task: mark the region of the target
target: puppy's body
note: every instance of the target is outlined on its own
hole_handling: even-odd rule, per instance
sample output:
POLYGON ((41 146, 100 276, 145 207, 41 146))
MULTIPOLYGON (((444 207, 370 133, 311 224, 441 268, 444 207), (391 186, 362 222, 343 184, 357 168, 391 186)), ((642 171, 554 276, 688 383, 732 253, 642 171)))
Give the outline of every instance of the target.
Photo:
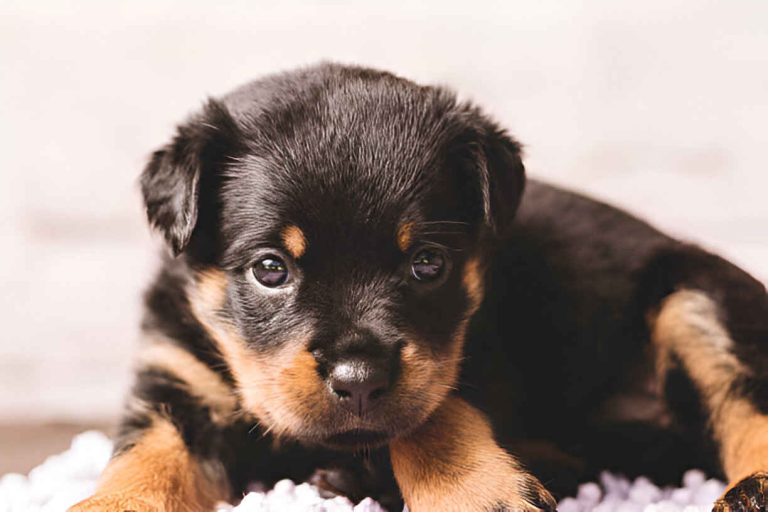
MULTIPOLYGON (((671 389, 663 389, 664 376, 658 374, 649 321, 665 296, 686 285, 694 286, 679 270, 679 265, 696 265, 699 260, 710 260, 712 271, 721 275, 727 264, 699 249, 674 240, 624 212, 585 197, 530 179, 512 232, 499 249, 489 276, 489 285, 484 304, 474 319, 464 365, 463 394, 489 412, 499 437, 525 454, 526 448, 520 439, 553 441, 569 455, 554 455, 554 463, 590 473, 608 467, 635 474, 651 474, 658 480, 676 479, 687 466, 713 468, 714 460, 705 439, 706 424, 695 414, 697 397, 685 376, 671 389), (686 402, 686 408, 670 407, 669 400, 686 402)), ((740 279, 751 284, 752 299, 759 303, 763 286, 742 273, 740 279)), ((534 444, 533 457, 548 471, 551 449, 542 457, 534 444)), ((574 483, 557 481, 565 474, 547 474, 545 478, 555 486, 574 483)))
POLYGON ((570 490, 576 481, 606 467, 673 478, 692 464, 722 471, 735 485, 722 504, 760 500, 768 456, 765 386, 768 327, 765 287, 724 260, 674 240, 617 209, 532 180, 523 196, 519 146, 472 107, 456 103, 450 94, 370 70, 324 66, 260 81, 238 90, 180 128, 174 143, 156 153, 142 180, 150 218, 181 257, 168 260, 147 296, 146 345, 113 462, 99 494, 80 508, 118 508, 139 502, 170 509, 210 507, 215 499, 234 499, 249 481, 313 478, 320 486, 358 499, 369 494, 396 508, 402 495, 412 511, 552 508, 552 498, 525 466, 556 491, 570 490), (151 472, 153 460, 176 459, 193 481, 174 502, 151 472))

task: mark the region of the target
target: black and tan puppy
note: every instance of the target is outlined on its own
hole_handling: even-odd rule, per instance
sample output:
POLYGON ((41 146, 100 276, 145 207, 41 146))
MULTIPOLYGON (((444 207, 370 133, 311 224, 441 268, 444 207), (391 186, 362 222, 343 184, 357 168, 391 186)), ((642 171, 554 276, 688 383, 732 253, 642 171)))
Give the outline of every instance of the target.
POLYGON ((115 452, 95 495, 72 510, 143 511, 210 510, 217 500, 237 500, 248 481, 273 482, 280 478, 311 479, 323 488, 358 499, 369 494, 394 508, 406 503, 411 511, 553 510, 555 502, 541 481, 556 494, 603 467, 673 479, 691 465, 721 472, 732 485, 717 507, 738 510, 765 510, 768 459, 768 300, 762 284, 721 258, 672 239, 618 210, 544 184, 525 180, 519 145, 478 110, 441 88, 423 87, 381 71, 334 65, 323 65, 255 81, 209 104, 180 127, 173 140, 153 155, 141 179, 149 219, 174 249, 148 293, 137 380, 123 420, 115 452))

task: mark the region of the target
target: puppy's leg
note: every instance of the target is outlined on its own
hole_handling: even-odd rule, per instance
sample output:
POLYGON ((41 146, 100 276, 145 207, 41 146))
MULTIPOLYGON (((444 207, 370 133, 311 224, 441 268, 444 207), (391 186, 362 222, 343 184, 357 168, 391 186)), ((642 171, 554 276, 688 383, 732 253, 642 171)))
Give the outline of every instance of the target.
MULTIPOLYGON (((716 509, 765 510, 768 503, 768 418, 765 413, 767 404, 760 401, 751 390, 766 388, 765 376, 757 373, 753 362, 746 361, 743 355, 748 348, 743 341, 735 338, 721 319, 726 318, 733 320, 743 314, 727 307, 727 302, 716 302, 709 293, 691 289, 683 289, 668 296, 661 304, 658 314, 652 322, 652 340, 656 348, 659 374, 663 378, 674 364, 680 365, 695 387, 708 416, 712 434, 718 445, 722 467, 730 483, 728 493, 716 504, 716 509)), ((757 322, 736 327, 743 333, 749 330, 749 336, 766 330, 757 318, 757 322)), ((758 295, 752 308, 759 310, 764 307, 765 298, 758 295)), ((765 357, 766 347, 758 348, 755 357, 765 357)))
POLYGON ((71 512, 104 511, 108 512, 143 511, 166 512, 179 511, 192 512, 212 510, 216 502, 229 498, 229 485, 217 454, 221 440, 221 430, 233 416, 236 402, 230 392, 216 374, 184 349, 169 342, 157 342, 144 351, 142 358, 143 369, 139 371, 128 413, 124 419, 114 455, 100 480, 95 495, 71 508, 71 512))
POLYGON ((175 426, 165 419, 156 418, 134 446, 114 457, 102 475, 95 495, 71 508, 70 512, 103 511, 113 512, 133 511, 137 512, 194 511, 212 510, 216 501, 225 498, 202 466, 188 451, 175 426))
POLYGON ((459 398, 448 397, 430 418, 414 432, 391 442, 390 449, 393 469, 405 501, 411 512, 440 511, 490 511, 555 510, 556 502, 541 483, 523 469, 518 462, 495 442, 489 423, 481 413, 459 398))

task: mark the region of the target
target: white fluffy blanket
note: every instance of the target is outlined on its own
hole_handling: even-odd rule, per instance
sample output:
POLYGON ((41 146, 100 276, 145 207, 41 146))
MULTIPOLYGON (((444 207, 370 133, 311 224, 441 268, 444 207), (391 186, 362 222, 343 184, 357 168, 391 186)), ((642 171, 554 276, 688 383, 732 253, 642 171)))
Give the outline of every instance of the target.
MULTIPOLYGON (((69 506, 93 493, 96 479, 108 461, 112 445, 106 436, 98 432, 86 432, 75 437, 69 450, 50 457, 27 475, 9 474, 0 478, 0 512, 63 512, 69 506)), ((659 488, 646 478, 639 477, 633 481, 606 472, 601 475, 600 483, 587 483, 580 486, 577 496, 561 500, 558 509, 562 512, 710 512, 713 503, 724 490, 724 484, 714 479, 707 480, 701 471, 691 470, 685 474, 681 488, 659 488)), ((320 497, 312 486, 305 484, 296 485, 285 479, 268 492, 249 492, 237 506, 223 504, 218 508, 222 512, 301 511, 326 512, 354 511, 359 512, 379 512, 383 510, 374 500, 366 499, 355 507, 345 498, 326 500, 320 497)))

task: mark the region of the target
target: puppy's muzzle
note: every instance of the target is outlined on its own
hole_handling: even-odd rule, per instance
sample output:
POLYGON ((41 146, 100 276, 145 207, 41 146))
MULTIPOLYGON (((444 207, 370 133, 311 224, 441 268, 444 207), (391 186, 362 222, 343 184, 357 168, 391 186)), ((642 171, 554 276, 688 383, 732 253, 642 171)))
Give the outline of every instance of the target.
POLYGON ((375 407, 387 394, 394 384, 399 369, 400 347, 398 343, 386 343, 372 333, 366 331, 343 337, 321 349, 311 351, 318 362, 318 371, 334 401, 354 415, 361 417, 372 411, 375 407))

